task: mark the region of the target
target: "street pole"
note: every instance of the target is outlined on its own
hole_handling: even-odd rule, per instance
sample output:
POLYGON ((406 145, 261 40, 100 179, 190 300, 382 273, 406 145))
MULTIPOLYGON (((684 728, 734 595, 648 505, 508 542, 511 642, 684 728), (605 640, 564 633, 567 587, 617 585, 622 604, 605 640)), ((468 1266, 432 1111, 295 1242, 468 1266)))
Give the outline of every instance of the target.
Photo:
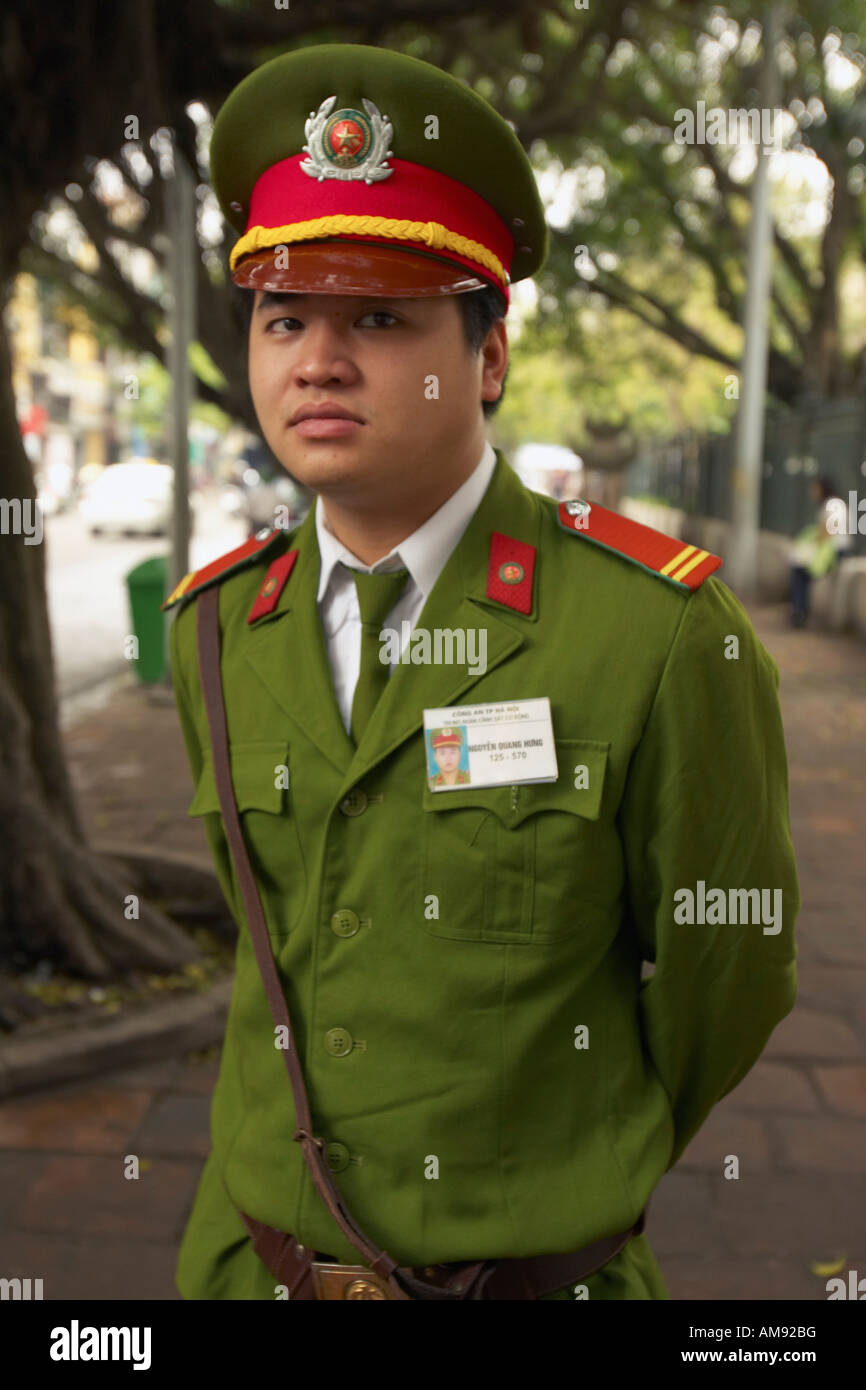
POLYGON ((167 356, 172 385, 171 400, 171 450, 174 467, 174 496, 171 569, 168 586, 170 593, 189 570, 190 518, 189 495, 189 413, 192 396, 192 375, 189 363, 188 348, 195 335, 196 300, 196 267, 197 243, 195 221, 195 180, 174 136, 172 141, 173 176, 166 180, 166 227, 169 242, 168 263, 171 288, 171 304, 169 315, 171 338, 167 356))
MULTIPOLYGON (((751 187, 751 216, 748 231, 748 266, 739 406, 736 422, 733 480, 732 530, 726 565, 727 580, 743 599, 753 598, 757 591, 761 485, 764 442, 764 419, 767 379, 773 230, 769 196, 769 148, 758 145, 757 164, 751 187)), ((763 27, 763 65, 761 85, 761 109, 773 111, 778 103, 780 90, 774 50, 781 31, 781 5, 771 3, 766 9, 763 27)))

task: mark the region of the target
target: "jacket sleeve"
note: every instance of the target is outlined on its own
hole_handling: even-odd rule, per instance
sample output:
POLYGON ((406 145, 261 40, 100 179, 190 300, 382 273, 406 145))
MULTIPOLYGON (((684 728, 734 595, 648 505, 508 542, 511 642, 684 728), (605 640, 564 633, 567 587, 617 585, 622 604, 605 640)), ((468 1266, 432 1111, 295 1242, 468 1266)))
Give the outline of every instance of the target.
POLYGON ((194 637, 194 621, 185 615, 192 611, 188 606, 175 614, 169 633, 170 666, 176 707, 192 775, 193 785, 197 785, 201 775, 203 760, 203 753, 192 714, 191 703, 182 665, 181 633, 186 641, 194 637))
POLYGON ((669 1167, 673 1167, 715 1104, 739 1083, 758 1059, 773 1029, 792 1008, 796 997, 794 925, 801 904, 789 822, 787 765, 778 695, 779 670, 758 639, 742 605, 726 586, 711 576, 687 600, 639 743, 632 755, 619 815, 627 873, 626 908, 645 959, 655 963, 651 977, 642 983, 638 1007, 645 1047, 671 1104, 675 1134, 669 1167))
MULTIPOLYGON (((177 712, 190 766, 194 787, 199 788, 203 773, 212 777, 212 761, 205 709, 198 676, 197 653, 196 606, 191 601, 178 612, 170 628, 169 641, 171 673, 177 712)), ((218 805, 215 783, 213 783, 213 809, 203 814, 202 819, 222 892, 236 923, 240 926, 239 905, 240 895, 218 805)))

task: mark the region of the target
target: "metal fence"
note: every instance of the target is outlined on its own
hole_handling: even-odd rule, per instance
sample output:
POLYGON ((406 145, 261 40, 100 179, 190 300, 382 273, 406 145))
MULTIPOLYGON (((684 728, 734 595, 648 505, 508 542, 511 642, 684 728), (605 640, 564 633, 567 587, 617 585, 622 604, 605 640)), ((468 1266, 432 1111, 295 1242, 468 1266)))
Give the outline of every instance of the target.
MULTIPOLYGON (((815 507, 809 496, 809 484, 814 477, 828 476, 836 493, 848 504, 850 492, 854 494, 853 525, 866 533, 866 506, 858 513, 858 503, 866 501, 866 400, 820 400, 795 410, 774 406, 767 408, 760 516, 760 528, 792 536, 815 519, 815 507)), ((689 513, 725 519, 731 518, 734 434, 724 435, 681 435, 669 440, 645 442, 626 473, 626 490, 630 495, 654 497, 689 513)), ((851 553, 866 555, 866 535, 858 532, 851 535, 851 553)))

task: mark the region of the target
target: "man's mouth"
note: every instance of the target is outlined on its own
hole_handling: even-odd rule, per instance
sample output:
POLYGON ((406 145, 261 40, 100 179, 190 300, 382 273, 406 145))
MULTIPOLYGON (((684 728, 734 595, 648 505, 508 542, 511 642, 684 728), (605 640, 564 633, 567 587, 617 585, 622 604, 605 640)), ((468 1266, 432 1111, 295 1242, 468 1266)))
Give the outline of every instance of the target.
POLYGON ((329 439, 349 435, 363 426, 364 422, 343 406, 330 403, 321 403, 317 405, 308 404, 299 408, 290 422, 290 427, 303 437, 315 439, 329 439))

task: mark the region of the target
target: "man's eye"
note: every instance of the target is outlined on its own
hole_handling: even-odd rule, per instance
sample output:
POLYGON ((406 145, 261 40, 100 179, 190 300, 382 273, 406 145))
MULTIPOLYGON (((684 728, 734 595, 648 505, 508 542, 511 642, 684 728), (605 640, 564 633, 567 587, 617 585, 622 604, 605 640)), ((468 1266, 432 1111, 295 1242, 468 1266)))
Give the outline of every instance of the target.
MULTIPOLYGON (((399 322, 398 318, 389 311, 381 310, 373 310, 364 315, 358 322, 362 324, 369 320, 375 320, 374 327, 387 327, 399 322)), ((267 332, 286 326, 286 331, 292 331, 298 327, 304 327, 299 319, 292 317, 282 317, 270 321, 267 325, 267 332)))
MULTIPOLYGON (((360 320, 361 323, 366 319, 389 319, 394 323, 398 322, 397 317, 388 311, 380 310, 376 311, 371 311, 360 320)), ((377 326, 389 326, 381 324, 377 326)))

